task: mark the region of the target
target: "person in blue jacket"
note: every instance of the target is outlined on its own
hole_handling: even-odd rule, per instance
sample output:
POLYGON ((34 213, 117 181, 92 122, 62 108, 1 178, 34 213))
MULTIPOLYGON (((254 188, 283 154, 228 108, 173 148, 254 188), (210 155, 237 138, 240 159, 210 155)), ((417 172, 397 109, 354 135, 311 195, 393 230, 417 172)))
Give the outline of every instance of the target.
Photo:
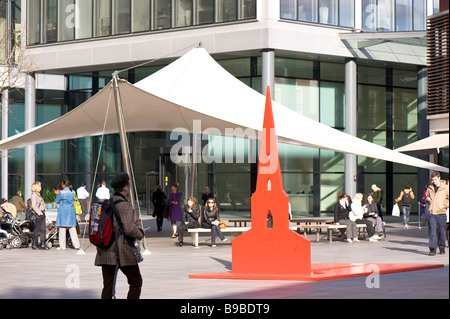
POLYGON ((76 217, 74 205, 74 193, 71 189, 70 180, 63 180, 61 184, 62 190, 58 194, 55 200, 55 203, 58 204, 58 210, 56 222, 56 226, 59 227, 59 235, 58 239, 59 243, 59 250, 65 250, 66 246, 66 232, 68 228, 72 243, 72 244, 75 249, 79 249, 80 246, 76 229, 76 217))

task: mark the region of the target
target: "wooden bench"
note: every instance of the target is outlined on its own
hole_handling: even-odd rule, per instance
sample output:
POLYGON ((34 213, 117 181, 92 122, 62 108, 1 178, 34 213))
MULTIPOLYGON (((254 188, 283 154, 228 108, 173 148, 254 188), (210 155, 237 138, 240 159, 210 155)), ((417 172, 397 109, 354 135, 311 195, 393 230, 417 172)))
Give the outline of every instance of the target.
MULTIPOLYGON (((324 229, 327 231, 327 239, 331 245, 332 241, 332 234, 333 230, 346 229, 347 225, 326 224, 322 224, 314 225, 304 224, 306 225, 297 225, 296 227, 299 231, 301 228, 308 229, 315 229, 319 230, 324 229)), ((365 224, 357 224, 358 234, 358 238, 361 233, 361 231, 366 231, 366 227, 367 228, 365 224)), ((320 234, 318 230, 316 233, 316 241, 320 241, 320 234)), ((385 230, 383 233, 383 238, 385 238, 385 230)), ((385 223, 383 221, 383 230, 384 228, 385 223)))
MULTIPOLYGON (((212 229, 206 228, 191 228, 193 229, 188 229, 188 232, 191 233, 192 242, 194 247, 198 247, 199 243, 199 233, 210 233, 212 229)), ((232 237, 231 239, 233 239, 252 228, 250 227, 226 227, 225 229, 221 229, 222 234, 223 233, 230 233, 232 237)), ((291 230, 295 230, 297 228, 293 227, 290 227, 291 230)))
POLYGON ((229 219, 228 222, 230 223, 234 223, 234 226, 237 228, 239 223, 239 227, 247 227, 247 223, 251 223, 251 219, 229 219))

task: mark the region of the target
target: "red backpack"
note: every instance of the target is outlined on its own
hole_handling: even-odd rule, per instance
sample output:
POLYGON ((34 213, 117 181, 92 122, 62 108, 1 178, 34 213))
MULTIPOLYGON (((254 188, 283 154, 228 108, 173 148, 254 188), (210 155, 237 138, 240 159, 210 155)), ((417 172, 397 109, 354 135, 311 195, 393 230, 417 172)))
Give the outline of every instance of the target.
MULTIPOLYGON (((91 208, 91 212, 89 220, 89 239, 92 244, 100 248, 105 249, 109 248, 113 244, 115 240, 115 233, 113 224, 114 216, 118 214, 115 211, 115 205, 124 201, 122 200, 118 200, 113 202, 112 200, 106 200, 101 204, 94 203, 91 208)), ((118 217, 119 225, 121 226, 120 220, 118 217)))

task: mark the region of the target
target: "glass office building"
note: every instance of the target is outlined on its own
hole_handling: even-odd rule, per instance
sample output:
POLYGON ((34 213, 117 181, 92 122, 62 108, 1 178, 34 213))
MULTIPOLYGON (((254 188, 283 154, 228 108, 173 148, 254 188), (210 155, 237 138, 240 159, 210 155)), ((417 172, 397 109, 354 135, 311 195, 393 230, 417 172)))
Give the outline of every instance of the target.
MULTIPOLYGON (((89 1, 67 0, 28 0, 22 16, 22 25, 26 27, 26 50, 36 55, 37 74, 54 74, 64 79, 64 87, 55 89, 45 84, 36 84, 36 126, 54 119, 72 110, 108 84, 112 74, 119 66, 131 67, 120 76, 132 84, 152 74, 171 62, 178 55, 163 55, 159 50, 171 53, 199 39, 208 47, 208 41, 215 41, 211 54, 227 71, 260 93, 268 77, 273 81, 273 99, 297 112, 342 131, 346 130, 346 64, 350 59, 357 64, 357 136, 378 145, 393 149, 417 140, 426 119, 420 113, 420 102, 424 93, 419 86, 425 55, 421 43, 402 39, 407 44, 383 39, 404 50, 413 49, 414 53, 390 54, 383 52, 382 39, 371 47, 364 44, 372 39, 356 38, 356 43, 341 40, 340 33, 358 33, 394 34, 398 31, 423 32, 426 28, 426 16, 438 11, 438 2, 433 0, 181 0, 99 0, 89 1), (266 68, 264 52, 267 48, 274 52, 273 66, 269 73, 266 68), (111 53, 97 63, 95 54, 101 50, 111 53), (153 56, 157 61, 145 66, 133 67, 153 56), (122 44, 127 58, 115 57, 122 44), (271 28, 283 36, 270 38, 271 28), (142 51, 129 49, 138 42, 142 51), (84 53, 70 55, 81 46, 84 53)), ((331 213, 339 193, 345 190, 345 155, 341 153, 279 143, 280 160, 285 191, 289 194, 294 216, 331 213)), ((107 135, 101 144, 101 137, 89 137, 37 145, 35 149, 35 177, 48 189, 67 177, 77 186, 86 181, 90 191, 96 187, 92 183, 97 170, 96 185, 103 180, 110 181, 114 175, 123 170, 118 135, 107 135)), ((259 153, 239 139, 211 136, 203 143, 233 151, 234 162, 199 163, 196 167, 194 195, 199 198, 205 186, 210 186, 219 202, 231 215, 250 211, 250 195, 254 192, 257 164, 248 161, 248 153, 259 153)), ((189 167, 171 162, 169 151, 174 142, 169 139, 170 132, 141 132, 128 134, 132 161, 141 207, 148 207, 151 192, 157 184, 168 185, 178 182, 182 192, 186 192, 189 167)), ((387 208, 408 181, 420 195, 417 168, 358 156, 357 163, 357 191, 367 194, 373 183, 385 190, 384 204, 387 208)), ((11 197, 16 190, 28 188, 24 177, 27 158, 23 148, 8 151, 8 193, 11 197)), ((8 137, 24 131, 26 106, 23 89, 9 90, 8 137)), ((448 166, 448 152, 440 158, 441 165, 448 166)))

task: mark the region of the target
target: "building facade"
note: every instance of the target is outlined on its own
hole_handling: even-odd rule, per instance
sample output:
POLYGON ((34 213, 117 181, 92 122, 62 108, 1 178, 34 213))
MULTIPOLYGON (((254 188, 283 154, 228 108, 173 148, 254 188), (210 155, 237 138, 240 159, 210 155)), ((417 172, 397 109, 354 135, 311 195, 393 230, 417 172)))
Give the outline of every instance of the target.
MULTIPOLYGON (((26 75, 20 88, 7 90, 8 98, 3 100, 2 139, 56 118, 75 108, 108 84, 114 71, 128 69, 120 75, 132 84, 154 73, 201 42, 207 51, 231 74, 261 93, 270 85, 274 100, 311 118, 379 145, 394 149, 428 135, 427 118, 420 111, 426 104, 426 17, 439 11, 439 2, 434 0, 111 0, 80 1, 76 0, 22 0, 13 2, 20 11, 23 50, 33 66, 34 73, 26 75)), ((331 212, 340 192, 369 194, 372 183, 384 189, 384 204, 389 212, 393 200, 408 181, 420 195, 422 187, 420 176, 427 175, 415 168, 374 159, 280 143, 279 148, 284 188, 289 195, 294 215, 315 214, 331 212)), ((115 174, 123 170, 118 135, 89 137, 44 144, 11 150, 2 155, 2 197, 13 195, 18 188, 27 191, 35 178, 49 189, 67 177, 77 186, 84 181, 90 191, 99 183, 103 180, 110 181, 115 174)), ((170 132, 144 132, 128 134, 139 199, 142 207, 148 207, 150 194, 156 184, 168 185, 178 182, 183 193, 187 187, 187 167, 170 162, 170 132)), ((250 211, 250 197, 256 186, 257 164, 247 161, 241 164, 238 160, 231 162, 198 163, 195 172, 195 195, 198 199, 206 185, 212 189, 222 207, 231 211, 250 211)), ((256 145, 241 148, 242 140, 211 136, 206 144, 232 151, 235 158, 251 153, 258 154, 256 145)), ((439 159, 441 165, 448 166, 448 152, 439 159)))

